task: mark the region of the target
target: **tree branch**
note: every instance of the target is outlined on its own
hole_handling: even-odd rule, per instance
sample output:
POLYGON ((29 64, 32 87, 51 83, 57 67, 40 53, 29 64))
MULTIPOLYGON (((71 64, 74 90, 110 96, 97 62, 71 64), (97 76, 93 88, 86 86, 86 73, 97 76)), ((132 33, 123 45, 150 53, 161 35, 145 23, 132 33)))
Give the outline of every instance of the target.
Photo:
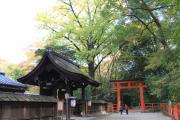
MULTIPOLYGON (((99 6, 99 4, 97 4, 94 10, 94 12, 92 16, 94 16, 92 18, 92 22, 94 22, 95 16, 97 12, 97 10, 99 6)), ((100 0, 100 2, 101 2, 101 1, 100 0)))
MULTIPOLYGON (((147 28, 151 23, 155 22, 153 20, 151 21, 148 23, 147 24, 147 28)), ((148 29, 146 28, 142 30, 140 35, 142 36, 142 35, 144 31, 144 30, 148 29)), ((143 26, 143 25, 142 24, 142 26, 143 26)))
POLYGON ((69 0, 69 3, 65 2, 66 1, 61 1, 62 3, 70 7, 70 9, 76 19, 76 21, 79 25, 82 29, 82 25, 78 17, 79 13, 80 14, 79 12, 78 15, 76 14, 72 5, 72 4, 71 0, 69 0))
POLYGON ((155 8, 151 8, 137 7, 135 8, 131 7, 127 7, 128 9, 135 10, 148 10, 152 11, 166 8, 174 7, 176 5, 168 5, 166 6, 160 6, 155 8))
POLYGON ((165 47, 168 47, 167 43, 165 39, 164 33, 163 32, 162 27, 159 20, 158 19, 153 13, 144 1, 145 0, 141 0, 142 4, 146 9, 147 7, 147 10, 153 19, 156 25, 159 30, 160 36, 160 40, 161 44, 165 47))
POLYGON ((87 13, 89 18, 89 22, 91 22, 91 12, 89 6, 89 2, 87 0, 87 13))
POLYGON ((100 38, 98 40, 95 41, 95 45, 97 43, 97 47, 96 48, 99 48, 105 42, 105 40, 100 43, 100 41, 105 31, 105 27, 104 27, 101 29, 100 38), (98 42, 98 43, 97 42, 98 42))
POLYGON ((51 30, 52 30, 52 31, 57 33, 59 31, 57 31, 53 28, 51 27, 47 24, 46 26, 51 30))
MULTIPOLYGON (((105 46, 102 47, 104 48, 99 49, 99 51, 97 51, 94 55, 94 57, 96 57, 105 49, 109 46, 108 42, 105 46)), ((96 50, 98 50, 98 49, 97 47, 96 50)), ((110 44, 110 41, 109 42, 110 44)), ((103 43, 102 42, 102 44, 103 44, 103 43)))
POLYGON ((82 25, 78 17, 75 12, 73 7, 72 4, 71 0, 69 0, 69 5, 73 14, 76 19, 77 22, 82 29, 82 25))
POLYGON ((65 40, 66 39, 71 43, 72 43, 75 48, 79 51, 81 51, 79 47, 71 40, 70 41, 69 34, 68 36, 64 36, 65 40))
POLYGON ((66 2, 62 1, 59 2, 61 2, 69 6, 70 6, 70 4, 66 2))
POLYGON ((151 30, 145 22, 135 15, 127 15, 125 16, 135 17, 139 22, 143 24, 148 31, 152 34, 155 39, 159 38, 151 31, 151 30))
POLYGON ((102 57, 101 59, 95 67, 95 72, 96 70, 105 58, 111 54, 113 52, 109 52, 109 53, 102 57))

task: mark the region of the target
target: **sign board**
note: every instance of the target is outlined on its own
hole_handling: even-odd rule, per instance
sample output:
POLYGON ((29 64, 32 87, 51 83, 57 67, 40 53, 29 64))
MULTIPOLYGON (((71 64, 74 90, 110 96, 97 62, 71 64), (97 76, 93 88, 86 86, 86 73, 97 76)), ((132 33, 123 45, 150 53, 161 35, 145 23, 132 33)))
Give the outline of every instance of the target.
POLYGON ((69 99, 69 97, 70 97, 68 93, 65 93, 65 99, 69 99))
POLYGON ((71 102, 71 107, 75 107, 76 105, 76 100, 74 99, 75 100, 69 100, 71 101, 70 104, 71 102))
POLYGON ((58 111, 63 111, 63 103, 64 105, 63 101, 58 101, 58 103, 57 107, 58 111))

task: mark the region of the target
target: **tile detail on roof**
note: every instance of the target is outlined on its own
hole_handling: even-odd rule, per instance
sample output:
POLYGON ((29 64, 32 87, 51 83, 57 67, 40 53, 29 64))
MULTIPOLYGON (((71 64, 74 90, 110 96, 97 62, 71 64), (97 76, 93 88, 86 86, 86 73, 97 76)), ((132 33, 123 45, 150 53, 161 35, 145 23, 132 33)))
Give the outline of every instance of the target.
POLYGON ((0 72, 0 85, 7 85, 12 86, 23 87, 27 87, 25 85, 15 80, 9 79, 11 78, 6 77, 4 73, 0 72))

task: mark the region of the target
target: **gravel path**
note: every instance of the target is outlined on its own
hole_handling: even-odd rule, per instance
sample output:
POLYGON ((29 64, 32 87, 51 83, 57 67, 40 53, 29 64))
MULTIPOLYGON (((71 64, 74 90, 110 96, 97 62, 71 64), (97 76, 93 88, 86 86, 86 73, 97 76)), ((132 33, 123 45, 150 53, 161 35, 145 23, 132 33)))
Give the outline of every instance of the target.
POLYGON ((137 112, 133 113, 129 113, 129 115, 123 114, 124 115, 120 115, 120 113, 115 113, 108 115, 103 116, 95 118, 90 119, 93 120, 173 120, 170 118, 165 116, 161 113, 144 113, 137 112))
MULTIPOLYGON (((135 112, 131 113, 131 111, 127 116, 124 112, 121 116, 120 113, 115 113, 103 115, 87 117, 71 117, 71 120, 173 120, 169 117, 165 116, 161 113, 160 112, 152 113, 147 113, 135 112)), ((65 120, 65 116, 64 119, 65 120)))

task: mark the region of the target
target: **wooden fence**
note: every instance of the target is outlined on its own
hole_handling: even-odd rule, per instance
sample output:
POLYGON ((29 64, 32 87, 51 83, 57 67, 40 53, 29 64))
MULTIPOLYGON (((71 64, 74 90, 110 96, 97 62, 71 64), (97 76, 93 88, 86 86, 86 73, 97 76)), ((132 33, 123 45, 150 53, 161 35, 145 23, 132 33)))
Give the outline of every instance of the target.
POLYGON ((160 111, 160 103, 145 103, 145 112, 155 112, 160 111))
POLYGON ((56 113, 57 109, 56 108, 56 104, 52 103, 44 103, 24 102, 1 102, 0 105, 0 120, 19 120, 21 119, 32 120, 36 119, 41 120, 39 119, 48 120, 54 120, 55 116, 56 118, 56 113))
POLYGON ((55 98, 46 96, 34 95, 17 94, 13 93, 2 93, 1 91, 0 96, 0 120, 54 120, 57 115, 57 101, 55 98))

